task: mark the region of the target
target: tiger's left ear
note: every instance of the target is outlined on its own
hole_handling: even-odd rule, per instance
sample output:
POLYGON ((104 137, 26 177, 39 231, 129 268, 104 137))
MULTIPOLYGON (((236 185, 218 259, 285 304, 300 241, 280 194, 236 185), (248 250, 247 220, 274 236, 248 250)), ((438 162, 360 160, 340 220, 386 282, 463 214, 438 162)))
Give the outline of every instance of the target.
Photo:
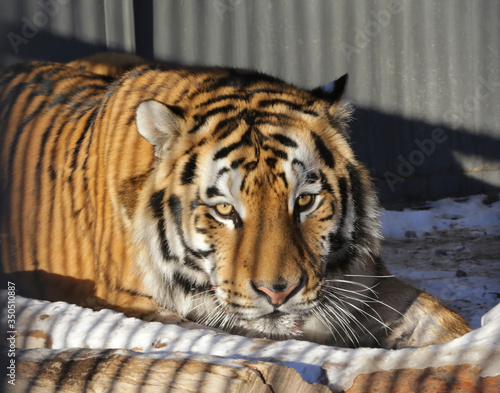
POLYGON ((345 74, 333 82, 323 86, 316 88, 311 91, 314 95, 329 102, 333 104, 341 100, 345 92, 346 87, 348 79, 348 74, 345 74))
POLYGON ((171 107, 154 100, 149 100, 140 103, 136 110, 136 124, 139 134, 154 146, 155 156, 159 157, 161 152, 168 150, 175 138, 180 135, 181 128, 181 124, 183 120, 183 114, 181 109, 177 107, 171 107))

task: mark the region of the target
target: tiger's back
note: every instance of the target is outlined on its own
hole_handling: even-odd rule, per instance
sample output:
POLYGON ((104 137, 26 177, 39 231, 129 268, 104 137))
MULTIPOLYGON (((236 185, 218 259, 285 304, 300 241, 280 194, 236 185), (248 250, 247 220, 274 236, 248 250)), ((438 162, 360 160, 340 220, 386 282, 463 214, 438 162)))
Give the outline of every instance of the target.
MULTIPOLYGON (((93 308, 108 307, 137 316, 169 309, 196 322, 244 334, 273 338, 303 338, 336 345, 378 345, 393 347, 443 342, 468 331, 466 322, 433 298, 389 276, 378 256, 380 235, 377 198, 367 172, 355 158, 344 136, 349 110, 341 99, 346 79, 340 79, 331 93, 302 90, 269 76, 250 71, 214 68, 169 69, 148 64, 137 66, 117 79, 85 71, 93 67, 76 61, 68 66, 52 63, 34 63, 6 68, 0 75, 1 173, 1 254, 4 273, 21 275, 26 295, 68 301, 93 308), (434 310, 416 325, 404 316, 426 315, 425 310, 434 310)), ((122 72, 113 65, 108 74, 114 76, 122 72)))
MULTIPOLYGON (((99 204, 106 203, 99 191, 99 175, 96 170, 96 160, 89 152, 92 145, 94 125, 105 93, 111 82, 109 78, 57 64, 32 63, 13 66, 4 70, 0 76, 1 172, 1 254, 4 273, 22 272, 19 280, 28 295, 54 300, 65 299, 82 305, 95 304, 95 296, 107 301, 105 293, 97 294, 95 282, 108 279, 110 287, 118 285, 114 273, 110 274, 106 270, 118 271, 133 278, 134 274, 126 269, 126 264, 117 264, 106 269, 106 264, 102 264, 102 270, 96 269, 95 259, 100 257, 97 236, 101 235, 96 217, 99 204)), ((118 239, 124 231, 115 229, 118 239)))
MULTIPOLYGON (((85 132, 95 116, 97 107, 108 84, 104 79, 91 75, 75 75, 74 71, 61 65, 44 65, 35 63, 10 67, 2 72, 0 81, 1 151, 2 233, 2 260, 8 260, 7 271, 20 262, 27 271, 46 267, 44 262, 57 256, 71 260, 75 253, 67 249, 69 243, 63 239, 68 235, 73 243, 83 242, 82 250, 89 250, 85 233, 91 226, 91 220, 85 208, 87 202, 80 197, 84 195, 82 172, 76 169, 82 165, 80 151, 85 149, 85 132), (76 234, 74 222, 64 224, 62 217, 72 215, 84 229, 81 234, 76 234), (52 223, 53 227, 48 230, 47 223, 52 223)), ((67 268, 56 262, 49 270, 63 275, 67 268)), ((96 276, 91 272, 82 270, 82 279, 94 280, 96 276)))

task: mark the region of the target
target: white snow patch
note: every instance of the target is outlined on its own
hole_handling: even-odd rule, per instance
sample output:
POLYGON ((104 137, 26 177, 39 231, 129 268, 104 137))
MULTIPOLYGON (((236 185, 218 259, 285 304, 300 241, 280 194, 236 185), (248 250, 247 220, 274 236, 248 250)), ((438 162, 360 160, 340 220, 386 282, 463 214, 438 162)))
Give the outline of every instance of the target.
POLYGON ((408 236, 408 232, 412 232, 418 236, 429 233, 441 230, 458 229, 466 228, 489 234, 500 234, 500 200, 489 204, 482 203, 486 200, 484 194, 462 199, 453 199, 449 198, 427 203, 426 205, 419 208, 407 208, 402 211, 382 211, 383 235, 387 237, 401 238, 408 236))

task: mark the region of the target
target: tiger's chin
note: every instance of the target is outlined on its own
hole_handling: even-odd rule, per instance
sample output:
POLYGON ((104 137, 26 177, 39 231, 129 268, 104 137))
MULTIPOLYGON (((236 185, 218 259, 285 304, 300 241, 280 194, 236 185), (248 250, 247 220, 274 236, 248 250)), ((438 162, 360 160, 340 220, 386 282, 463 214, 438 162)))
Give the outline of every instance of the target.
POLYGON ((274 340, 287 340, 291 339, 314 342, 319 344, 328 345, 353 346, 345 339, 342 341, 344 345, 336 340, 332 330, 319 319, 313 315, 306 314, 304 315, 277 313, 279 312, 253 320, 240 320, 237 327, 231 329, 230 333, 243 335, 254 338, 264 338, 274 340))
POLYGON ((265 338, 274 340, 303 339, 305 321, 304 317, 296 314, 290 314, 277 311, 265 316, 249 320, 239 319, 231 330, 231 333, 242 334, 248 337, 257 338, 265 338))
POLYGON ((242 335, 253 338, 262 338, 274 340, 287 340, 292 339, 309 341, 327 345, 334 343, 331 330, 322 322, 312 314, 291 314, 278 311, 258 318, 246 320, 247 319, 237 319, 231 328, 226 327, 222 329, 228 333, 242 335))

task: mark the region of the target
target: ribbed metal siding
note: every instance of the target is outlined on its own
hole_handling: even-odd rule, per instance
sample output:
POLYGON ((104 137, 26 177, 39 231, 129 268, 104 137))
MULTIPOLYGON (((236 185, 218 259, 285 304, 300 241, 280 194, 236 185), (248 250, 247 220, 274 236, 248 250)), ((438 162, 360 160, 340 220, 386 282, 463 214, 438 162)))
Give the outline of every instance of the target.
POLYGON ((376 1, 354 0, 146 0, 139 1, 101 0, 1 0, 0 32, 3 63, 36 58, 58 60, 65 60, 108 48, 133 52, 172 63, 221 65, 256 68, 304 87, 311 87, 324 84, 347 72, 350 76, 348 97, 357 105, 352 136, 355 151, 372 171, 384 201, 393 202, 463 195, 500 190, 500 23, 500 2, 493 0, 384 0, 376 1), (26 44, 19 45, 17 54, 6 37, 9 31, 21 34, 24 18, 31 20, 44 9, 41 3, 57 3, 59 8, 26 44), (443 140, 427 151, 420 148, 440 130, 443 140))
POLYGON ((0 61, 2 65, 20 61, 37 60, 43 60, 64 61, 91 54, 97 51, 110 50, 135 51, 134 16, 132 0, 0 0, 0 44, 1 56, 0 61))

